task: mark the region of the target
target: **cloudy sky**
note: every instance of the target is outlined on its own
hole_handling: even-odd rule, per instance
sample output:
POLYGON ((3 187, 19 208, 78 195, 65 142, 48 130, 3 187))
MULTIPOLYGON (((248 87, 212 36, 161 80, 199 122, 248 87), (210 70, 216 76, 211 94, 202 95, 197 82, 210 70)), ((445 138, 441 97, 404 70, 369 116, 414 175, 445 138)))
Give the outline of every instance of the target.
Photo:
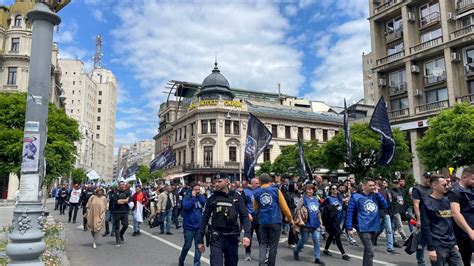
MULTIPOLYGON (((95 47, 95 37, 99 34, 103 36, 103 66, 113 71, 119 81, 119 90, 117 115, 116 146, 144 139, 151 139, 157 132, 157 113, 159 104, 166 98, 162 88, 168 80, 178 80, 200 82, 211 72, 217 52, 219 67, 232 86, 245 89, 277 92, 278 83, 282 83, 282 91, 287 94, 325 101, 334 105, 342 105, 344 96, 351 102, 363 98, 361 53, 370 51, 370 36, 368 20, 368 0, 317 0, 257 1, 245 0, 227 1, 187 0, 165 1, 143 0, 72 0, 71 4, 60 11, 62 22, 55 36, 62 58, 80 58, 91 68, 95 47)), ((0 0, 0 4, 8 4, 14 1, 0 0)))

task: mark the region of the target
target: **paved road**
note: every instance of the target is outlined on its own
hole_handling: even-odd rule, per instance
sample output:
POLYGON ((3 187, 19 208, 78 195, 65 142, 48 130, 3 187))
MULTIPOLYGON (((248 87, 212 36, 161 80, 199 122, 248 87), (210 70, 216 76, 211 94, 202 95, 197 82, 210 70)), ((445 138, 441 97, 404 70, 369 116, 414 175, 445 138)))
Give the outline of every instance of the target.
MULTIPOLYGON (((97 250, 91 248, 91 238, 90 233, 82 231, 82 219, 78 218, 78 224, 66 224, 67 252, 71 265, 133 265, 138 263, 140 265, 177 265, 177 262, 183 242, 183 236, 182 229, 178 230, 171 230, 175 235, 158 235, 159 229, 151 229, 145 224, 142 229, 142 235, 137 237, 131 237, 132 231, 130 227, 125 236, 125 243, 120 247, 116 247, 114 238, 109 236, 101 239, 97 250)), ((286 237, 282 235, 279 246, 277 258, 277 265, 311 265, 314 259, 310 240, 300 255, 300 262, 293 261, 292 250, 286 246, 286 237)), ((414 256, 410 256, 397 249, 403 254, 399 255, 390 255, 385 253, 385 245, 382 243, 376 247, 375 261, 375 265, 400 265, 407 266, 416 265, 416 260, 414 256)), ((334 245, 330 246, 334 254, 331 258, 322 254, 322 260, 328 265, 361 265, 362 261, 362 247, 348 247, 344 239, 345 250, 352 258, 352 262, 347 262, 342 260, 334 245)), ((239 265, 257 265, 256 261, 248 262, 244 261, 244 252, 243 248, 239 248, 240 257, 239 265)), ((67 216, 59 216, 57 211, 51 211, 55 219, 63 222, 67 222, 67 216)), ((209 265, 209 254, 207 249, 202 258, 202 265, 209 265)), ((258 256, 258 247, 254 244, 252 251, 252 256, 255 260, 258 256)), ((192 261, 192 254, 188 254, 186 261, 187 265, 191 265, 192 261)))

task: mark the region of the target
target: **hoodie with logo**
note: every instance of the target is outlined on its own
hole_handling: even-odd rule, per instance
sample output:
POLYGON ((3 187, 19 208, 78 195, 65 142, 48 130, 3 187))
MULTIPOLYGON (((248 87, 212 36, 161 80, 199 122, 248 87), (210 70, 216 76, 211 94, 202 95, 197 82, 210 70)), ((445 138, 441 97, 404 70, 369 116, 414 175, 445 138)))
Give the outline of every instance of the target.
POLYGON ((388 204, 380 192, 374 193, 373 192, 366 195, 363 193, 353 193, 349 201, 346 218, 346 227, 349 231, 355 228, 361 233, 368 232, 380 232, 380 212, 379 207, 386 209, 388 208, 388 204))

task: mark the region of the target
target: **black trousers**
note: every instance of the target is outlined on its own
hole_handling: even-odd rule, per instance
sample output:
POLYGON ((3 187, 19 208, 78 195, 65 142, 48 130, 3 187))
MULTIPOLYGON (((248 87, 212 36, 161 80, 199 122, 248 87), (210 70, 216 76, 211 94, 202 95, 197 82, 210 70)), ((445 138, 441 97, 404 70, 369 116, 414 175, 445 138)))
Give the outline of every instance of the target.
POLYGON ((72 221, 75 223, 76 222, 77 214, 79 206, 79 203, 70 203, 69 208, 68 217, 68 221, 70 222, 72 217, 72 221))
POLYGON ((220 236, 216 241, 212 241, 210 245, 210 265, 217 265, 234 266, 238 266, 238 244, 239 240, 238 235, 230 235, 226 236, 220 236))
POLYGON ((328 250, 331 244, 334 239, 338 248, 341 253, 341 254, 345 254, 345 253, 341 240, 340 234, 335 233, 333 232, 329 232, 329 235, 326 241, 325 248, 325 250, 328 250))
POLYGON ((461 255, 462 259, 464 265, 470 266, 471 265, 472 253, 474 250, 474 241, 472 241, 469 237, 463 236, 458 236, 456 237, 458 248, 459 246, 459 251, 461 255))
POLYGON ((253 240, 253 233, 255 232, 256 234, 258 243, 260 244, 260 237, 259 226, 258 221, 254 221, 252 222, 251 223, 251 232, 250 245, 247 247, 245 249, 246 254, 250 254, 251 252, 251 248, 253 240))
POLYGON ((59 202, 59 206, 60 214, 64 214, 65 212, 66 206, 65 199, 60 199, 59 202))
POLYGON ((259 256, 259 265, 264 266, 265 264, 267 250, 269 249, 268 262, 268 266, 275 266, 276 260, 277 250, 281 233, 281 223, 277 224, 259 224, 260 235, 259 256))
POLYGON ((87 217, 84 215, 87 213, 87 209, 84 205, 82 208, 83 222, 84 230, 87 230, 87 217))
POLYGON ((129 224, 128 219, 128 212, 124 212, 126 213, 114 213, 113 215, 113 219, 115 231, 115 237, 117 242, 119 241, 121 237, 123 237, 124 234, 127 229, 129 224), (120 230, 120 223, 122 224, 122 228, 120 230))

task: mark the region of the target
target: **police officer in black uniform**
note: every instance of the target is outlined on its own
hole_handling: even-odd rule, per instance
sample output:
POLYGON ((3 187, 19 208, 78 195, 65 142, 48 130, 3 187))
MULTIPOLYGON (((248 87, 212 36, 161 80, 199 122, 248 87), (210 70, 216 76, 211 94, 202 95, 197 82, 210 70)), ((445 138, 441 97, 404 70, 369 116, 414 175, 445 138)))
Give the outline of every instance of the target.
POLYGON ((241 221, 244 229, 243 246, 245 247, 250 244, 250 230, 251 226, 248 217, 248 213, 244 201, 239 194, 228 190, 229 180, 226 176, 217 175, 214 180, 214 192, 207 200, 200 226, 198 238, 198 248, 202 254, 205 250, 203 239, 205 234, 210 248, 210 255, 211 265, 222 266, 220 265, 233 266, 238 265, 238 245, 240 233, 239 220, 241 221), (211 218, 210 225, 207 224, 211 218))

